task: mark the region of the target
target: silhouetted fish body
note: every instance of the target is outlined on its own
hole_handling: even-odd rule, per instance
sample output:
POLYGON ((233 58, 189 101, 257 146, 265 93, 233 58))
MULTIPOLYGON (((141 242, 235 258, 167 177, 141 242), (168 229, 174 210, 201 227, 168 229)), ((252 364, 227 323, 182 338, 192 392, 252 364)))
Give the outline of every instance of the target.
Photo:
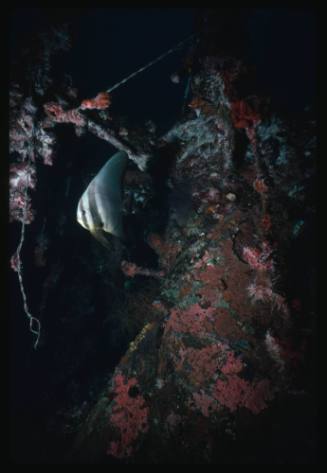
POLYGON ((105 246, 109 246, 107 236, 110 234, 122 239, 124 238, 122 215, 122 182, 128 159, 127 153, 120 151, 111 157, 89 184, 79 201, 77 209, 77 221, 105 246))

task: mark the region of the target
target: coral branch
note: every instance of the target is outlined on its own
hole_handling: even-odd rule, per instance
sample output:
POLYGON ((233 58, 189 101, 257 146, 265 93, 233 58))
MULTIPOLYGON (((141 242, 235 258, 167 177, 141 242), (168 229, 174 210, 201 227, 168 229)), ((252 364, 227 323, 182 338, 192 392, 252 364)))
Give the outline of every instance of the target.
POLYGON ((138 152, 125 143, 124 143, 116 136, 112 130, 105 129, 100 125, 91 120, 88 120, 87 125, 88 130, 99 138, 104 140, 108 142, 120 151, 124 151, 128 154, 130 159, 133 160, 143 172, 146 168, 146 164, 149 157, 147 154, 138 152))
POLYGON ((120 151, 125 151, 129 156, 129 158, 135 162, 141 170, 145 170, 147 161, 149 157, 147 154, 137 151, 122 141, 113 130, 105 129, 99 124, 88 118, 81 113, 80 110, 94 108, 104 108, 105 99, 100 93, 94 100, 94 106, 92 106, 92 100, 86 102, 86 105, 74 109, 66 110, 59 103, 53 102, 49 102, 44 105, 44 109, 50 122, 57 123, 72 123, 76 128, 77 132, 86 127, 88 130, 99 138, 108 142, 120 151))
POLYGON ((134 277, 137 275, 149 276, 151 277, 160 278, 164 276, 164 272, 162 271, 158 271, 140 267, 133 263, 123 260, 121 264, 121 268, 124 274, 129 277, 134 277))

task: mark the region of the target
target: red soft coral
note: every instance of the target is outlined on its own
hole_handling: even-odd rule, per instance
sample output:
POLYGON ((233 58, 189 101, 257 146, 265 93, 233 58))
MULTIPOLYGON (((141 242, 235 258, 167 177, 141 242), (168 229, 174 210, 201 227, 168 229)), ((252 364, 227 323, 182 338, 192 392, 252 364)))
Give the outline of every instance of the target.
POLYGON ((82 110, 87 109, 96 109, 100 110, 105 109, 109 107, 111 103, 111 99, 109 93, 105 92, 100 92, 95 98, 91 99, 87 99, 83 100, 80 107, 82 110))
POLYGON ((260 116, 255 110, 250 107, 248 103, 243 100, 239 100, 231 103, 231 107, 232 117, 233 123, 236 128, 242 128, 246 129, 248 128, 252 128, 260 122, 260 116))

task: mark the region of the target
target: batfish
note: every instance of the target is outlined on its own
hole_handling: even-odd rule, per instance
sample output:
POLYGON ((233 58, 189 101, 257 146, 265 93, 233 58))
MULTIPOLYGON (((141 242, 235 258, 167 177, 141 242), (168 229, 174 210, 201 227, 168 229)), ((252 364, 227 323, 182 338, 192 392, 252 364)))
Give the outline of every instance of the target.
POLYGON ((113 155, 100 170, 90 183, 81 197, 78 203, 77 212, 77 222, 86 229, 90 231, 93 236, 105 246, 111 248, 110 239, 110 234, 124 240, 125 237, 123 229, 122 210, 122 183, 128 160, 128 156, 126 152, 120 151, 113 155))

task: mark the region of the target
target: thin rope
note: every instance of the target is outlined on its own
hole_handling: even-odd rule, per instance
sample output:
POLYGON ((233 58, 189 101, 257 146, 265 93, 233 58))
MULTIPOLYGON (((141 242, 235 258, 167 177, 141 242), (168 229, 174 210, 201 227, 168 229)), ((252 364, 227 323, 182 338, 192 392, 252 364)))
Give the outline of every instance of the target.
MULTIPOLYGON (((21 229, 20 240, 16 251, 17 271, 21 294, 22 294, 24 311, 27 316, 29 320, 29 326, 30 332, 36 335, 36 340, 34 344, 34 349, 36 349, 38 345, 40 336, 41 327, 41 323, 37 318, 33 317, 28 308, 27 299, 24 287, 22 274, 23 270, 23 266, 21 258, 21 252, 22 248, 25 238, 25 224, 27 213, 27 204, 28 184, 27 182, 24 191, 24 198, 23 217, 21 223, 21 229)), ((31 162, 30 157, 28 159, 28 165, 31 162)), ((33 137, 34 135, 34 126, 33 128, 33 137)))
POLYGON ((109 93, 116 89, 125 83, 130 79, 134 77, 141 72, 145 70, 159 61, 165 57, 178 49, 185 43, 194 37, 194 35, 192 35, 187 38, 178 43, 178 44, 156 58, 128 76, 108 89, 107 90, 108 94, 109 93))

